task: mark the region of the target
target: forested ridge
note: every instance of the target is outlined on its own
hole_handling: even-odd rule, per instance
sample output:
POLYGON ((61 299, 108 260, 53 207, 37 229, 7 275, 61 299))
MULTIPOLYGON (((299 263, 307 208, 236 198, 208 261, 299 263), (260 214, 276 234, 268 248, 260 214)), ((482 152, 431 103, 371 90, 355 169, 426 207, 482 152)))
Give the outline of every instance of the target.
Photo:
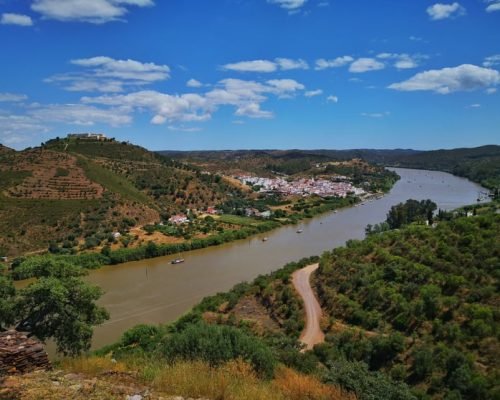
POLYGON ((372 235, 362 241, 350 241, 346 246, 324 254, 314 283, 323 308, 328 316, 327 343, 316 348, 317 355, 327 363, 340 357, 349 361, 365 363, 370 370, 382 372, 413 387, 414 392, 422 399, 497 399, 500 394, 499 379, 499 365, 500 349, 498 338, 500 319, 498 281, 500 269, 500 215, 490 213, 470 218, 464 217, 440 223, 434 228, 423 225, 412 225, 400 230, 372 235))

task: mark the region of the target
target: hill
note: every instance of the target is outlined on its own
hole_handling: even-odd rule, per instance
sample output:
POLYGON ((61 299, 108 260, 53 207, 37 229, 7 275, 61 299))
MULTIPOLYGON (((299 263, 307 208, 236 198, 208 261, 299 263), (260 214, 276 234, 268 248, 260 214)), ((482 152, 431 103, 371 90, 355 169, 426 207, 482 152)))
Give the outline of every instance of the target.
POLYGON ((465 177, 490 189, 496 189, 500 187, 500 145, 488 145, 475 148, 462 148, 447 150, 419 151, 408 149, 382 150, 372 149, 336 150, 263 150, 213 151, 175 152, 164 151, 160 153, 179 160, 184 160, 218 170, 222 168, 229 169, 244 165, 243 169, 252 170, 261 174, 268 173, 276 166, 298 172, 312 163, 331 161, 346 161, 354 159, 360 159, 372 164, 387 166, 422 169, 439 170, 465 177))
POLYGON ((499 393, 500 349, 498 340, 499 314, 498 272, 500 267, 500 214, 488 214, 475 217, 455 219, 432 228, 421 225, 371 236, 363 241, 350 241, 347 246, 323 255, 314 281, 322 307, 329 317, 325 322, 327 342, 316 349, 316 354, 325 364, 341 357, 351 362, 365 362, 373 371, 380 371, 412 386, 421 398, 496 399, 499 393))
POLYGON ((154 223, 172 214, 192 208, 221 203, 233 195, 239 195, 239 189, 213 175, 202 174, 197 168, 174 161, 125 142, 57 139, 48 142, 41 147, 17 152, 2 146, 0 156, 0 241, 0 255, 16 256, 27 252, 47 249, 50 241, 54 250, 58 246, 69 251, 91 237, 98 241, 108 238, 112 232, 127 230, 134 226, 154 223))
POLYGON ((141 325, 126 332, 120 342, 99 351, 99 355, 110 354, 119 360, 148 357, 170 363, 182 360, 211 362, 217 364, 242 355, 258 373, 272 375, 276 365, 281 365, 355 394, 359 400, 436 400, 441 399, 492 400, 499 397, 500 349, 498 341, 499 316, 498 272, 500 265, 500 216, 485 208, 484 213, 473 217, 460 217, 441 222, 434 228, 423 225, 411 225, 401 229, 373 235, 362 241, 349 241, 347 246, 325 253, 320 260, 320 267, 312 281, 325 316, 322 326, 327 341, 304 354, 297 341, 304 326, 304 313, 301 300, 293 289, 291 276, 294 271, 318 261, 316 257, 289 264, 272 274, 258 277, 254 282, 239 284, 230 291, 206 298, 191 311, 173 324, 158 327, 141 325))

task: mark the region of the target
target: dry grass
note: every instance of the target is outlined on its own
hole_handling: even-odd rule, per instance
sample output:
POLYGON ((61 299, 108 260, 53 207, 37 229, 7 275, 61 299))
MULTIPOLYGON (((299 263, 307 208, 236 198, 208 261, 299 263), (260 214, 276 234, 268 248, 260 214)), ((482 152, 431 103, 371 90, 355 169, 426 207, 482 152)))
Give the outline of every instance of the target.
POLYGON ((281 367, 277 372, 276 377, 273 383, 275 386, 283 395, 288 400, 355 400, 355 396, 348 393, 344 392, 339 388, 324 384, 318 381, 315 377, 302 374, 288 368, 281 367))
POLYGON ((106 358, 91 357, 63 361, 62 366, 67 371, 82 374, 88 377, 97 376, 113 376, 113 380, 119 380, 136 376, 137 384, 147 386, 154 392, 196 398, 205 398, 213 400, 355 400, 355 396, 343 392, 338 388, 323 384, 316 377, 304 375, 285 367, 280 367, 274 380, 268 381, 260 379, 249 364, 241 360, 232 361, 218 368, 214 368, 201 361, 181 361, 171 366, 159 360, 154 361, 137 358, 132 358, 123 362, 115 362, 106 358), (126 375, 126 371, 138 371, 131 374, 126 375), (108 374, 111 370, 115 374, 108 374))
POLYGON ((119 372, 119 373, 128 371, 130 369, 124 363, 118 362, 106 357, 81 357, 79 358, 67 358, 62 361, 61 364, 62 369, 71 372, 84 374, 88 376, 96 376, 108 372, 119 372))

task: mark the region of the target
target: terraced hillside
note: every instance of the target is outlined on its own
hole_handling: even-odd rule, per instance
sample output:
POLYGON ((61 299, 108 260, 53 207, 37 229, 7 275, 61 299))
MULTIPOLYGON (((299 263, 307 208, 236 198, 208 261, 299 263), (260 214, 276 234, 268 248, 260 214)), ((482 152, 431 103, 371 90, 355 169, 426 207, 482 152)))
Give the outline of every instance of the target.
POLYGON ((52 249, 59 247, 62 252, 73 252, 85 243, 85 238, 96 235, 105 241, 114 232, 126 231, 134 226, 154 223, 175 213, 195 208, 222 203, 231 195, 239 195, 239 190, 217 176, 205 174, 189 165, 173 161, 128 143, 114 141, 100 142, 57 139, 47 142, 43 147, 17 152, 2 146, 0 152, 0 255, 15 256, 29 252, 46 250, 51 243, 52 249))

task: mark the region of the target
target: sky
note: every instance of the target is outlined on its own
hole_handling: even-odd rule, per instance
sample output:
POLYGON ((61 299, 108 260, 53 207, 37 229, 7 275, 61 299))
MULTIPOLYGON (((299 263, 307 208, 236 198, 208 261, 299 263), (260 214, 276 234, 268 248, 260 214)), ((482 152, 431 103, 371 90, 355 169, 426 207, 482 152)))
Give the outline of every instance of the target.
POLYGON ((438 2, 419 0, 15 0, 0 0, 0 143, 19 150, 71 132, 97 132, 155 150, 262 149, 290 149, 403 148, 426 149, 469 147, 500 143, 500 0, 467 0, 438 2))

